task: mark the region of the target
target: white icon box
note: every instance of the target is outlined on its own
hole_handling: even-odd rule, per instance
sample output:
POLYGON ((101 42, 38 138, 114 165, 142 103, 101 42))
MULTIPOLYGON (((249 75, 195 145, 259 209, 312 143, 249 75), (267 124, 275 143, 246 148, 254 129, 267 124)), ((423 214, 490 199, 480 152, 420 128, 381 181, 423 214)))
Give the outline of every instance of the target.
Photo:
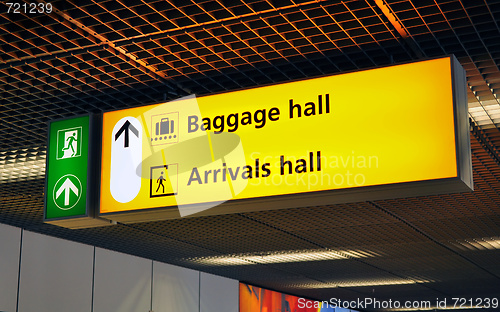
POLYGON ((72 127, 74 128, 62 129, 57 131, 57 149, 56 158, 57 160, 69 158, 80 157, 82 149, 82 127, 72 127))
POLYGON ((175 143, 179 142, 179 112, 172 112, 170 113, 160 114, 151 116, 151 130, 150 134, 151 146, 175 143))
POLYGON ((154 166, 150 168, 150 198, 168 196, 174 196, 178 194, 178 164, 167 164, 169 165, 154 166))

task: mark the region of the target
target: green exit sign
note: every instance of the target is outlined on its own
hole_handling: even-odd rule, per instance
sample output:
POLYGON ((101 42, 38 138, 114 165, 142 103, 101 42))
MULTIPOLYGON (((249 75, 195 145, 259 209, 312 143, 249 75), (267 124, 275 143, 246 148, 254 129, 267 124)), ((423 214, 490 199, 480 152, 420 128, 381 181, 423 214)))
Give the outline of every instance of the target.
POLYGON ((98 182, 95 167, 98 163, 98 151, 94 148, 100 145, 94 140, 100 137, 96 130, 100 127, 94 115, 86 115, 78 117, 53 121, 49 123, 46 169, 45 200, 44 222, 71 228, 76 228, 98 226, 109 224, 107 220, 95 218, 95 213, 97 205, 96 196, 98 182))

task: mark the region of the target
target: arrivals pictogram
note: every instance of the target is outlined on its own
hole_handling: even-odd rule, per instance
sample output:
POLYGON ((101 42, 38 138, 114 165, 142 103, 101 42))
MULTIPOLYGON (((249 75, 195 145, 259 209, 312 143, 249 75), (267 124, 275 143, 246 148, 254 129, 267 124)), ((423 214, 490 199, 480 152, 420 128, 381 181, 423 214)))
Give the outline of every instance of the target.
POLYGON ((150 198, 166 196, 177 195, 178 188, 177 181, 177 174, 178 164, 167 164, 169 165, 156 166, 150 167, 150 198))

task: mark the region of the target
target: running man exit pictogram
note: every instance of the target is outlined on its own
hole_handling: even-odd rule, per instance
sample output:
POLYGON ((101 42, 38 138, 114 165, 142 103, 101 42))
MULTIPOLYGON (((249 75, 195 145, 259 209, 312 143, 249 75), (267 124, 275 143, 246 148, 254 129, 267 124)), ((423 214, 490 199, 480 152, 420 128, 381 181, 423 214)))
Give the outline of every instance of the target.
POLYGON ((81 156, 82 136, 82 127, 76 127, 74 128, 70 128, 66 129, 58 130, 57 135, 57 155, 56 159, 58 160, 68 158, 78 157, 81 156))

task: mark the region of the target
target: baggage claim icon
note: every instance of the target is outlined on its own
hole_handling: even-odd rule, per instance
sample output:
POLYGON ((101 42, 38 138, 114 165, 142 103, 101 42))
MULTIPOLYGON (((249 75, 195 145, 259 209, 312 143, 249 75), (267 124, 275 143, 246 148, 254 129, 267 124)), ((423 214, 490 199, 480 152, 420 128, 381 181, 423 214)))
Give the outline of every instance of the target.
POLYGON ((171 113, 161 114, 152 116, 151 119, 152 130, 151 133, 151 145, 160 145, 164 144, 177 143, 179 140, 178 124, 179 124, 179 112, 173 112, 171 113))

